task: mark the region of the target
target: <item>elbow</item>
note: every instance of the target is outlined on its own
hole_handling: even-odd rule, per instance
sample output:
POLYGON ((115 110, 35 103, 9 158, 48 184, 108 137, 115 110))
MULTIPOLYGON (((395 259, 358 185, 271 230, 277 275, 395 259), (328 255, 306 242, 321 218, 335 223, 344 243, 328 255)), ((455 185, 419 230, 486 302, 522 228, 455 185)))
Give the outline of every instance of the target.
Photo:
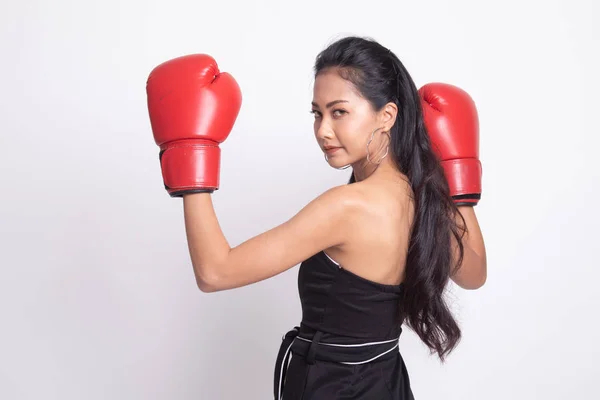
POLYGON ((475 290, 479 289, 484 286, 486 279, 485 277, 480 279, 474 279, 464 280, 453 278, 455 279, 453 279, 456 284, 463 289, 468 290, 475 290))
POLYGON ((479 282, 477 282, 477 286, 476 289, 478 289, 484 286, 487 280, 487 261, 485 255, 483 258, 482 256, 481 266, 481 270, 479 282))
POLYGON ((200 291, 204 293, 213 293, 219 291, 217 287, 215 285, 208 282, 204 280, 196 279, 197 285, 200 291))
POLYGON ((484 253, 484 256, 471 257, 468 262, 459 269, 465 268, 463 272, 458 274, 459 276, 456 283, 463 288, 467 290, 476 290, 482 288, 485 284, 487 280, 487 259, 484 253))
POLYGON ((476 290, 482 288, 485 284, 487 279, 487 275, 486 274, 482 274, 482 276, 478 279, 471 283, 471 285, 465 289, 472 290, 476 290))
POLYGON ((207 272, 205 269, 196 268, 194 265, 195 277, 197 286, 201 292, 206 293, 213 293, 222 290, 220 284, 221 280, 216 274, 207 272))
POLYGON ((464 271, 459 270, 457 274, 452 277, 452 280, 460 287, 466 290, 475 290, 479 289, 484 286, 487 280, 487 271, 485 267, 483 267, 476 273, 460 273, 464 271))
POLYGON ((471 281, 473 282, 469 282, 470 284, 464 289, 472 290, 476 290, 482 288, 485 284, 487 280, 487 270, 484 265, 481 269, 481 271, 476 278, 471 281))

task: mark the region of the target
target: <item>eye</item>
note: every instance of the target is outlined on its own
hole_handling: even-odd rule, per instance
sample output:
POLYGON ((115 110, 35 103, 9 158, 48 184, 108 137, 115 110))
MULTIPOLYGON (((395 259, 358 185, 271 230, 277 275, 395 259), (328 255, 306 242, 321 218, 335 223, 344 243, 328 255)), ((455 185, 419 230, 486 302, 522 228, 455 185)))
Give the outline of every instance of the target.
POLYGON ((333 111, 333 115, 339 117, 340 117, 348 112, 344 111, 346 110, 340 109, 336 109, 333 111))
POLYGON ((315 118, 319 118, 320 116, 320 112, 316 110, 311 110, 310 113, 313 114, 315 118))

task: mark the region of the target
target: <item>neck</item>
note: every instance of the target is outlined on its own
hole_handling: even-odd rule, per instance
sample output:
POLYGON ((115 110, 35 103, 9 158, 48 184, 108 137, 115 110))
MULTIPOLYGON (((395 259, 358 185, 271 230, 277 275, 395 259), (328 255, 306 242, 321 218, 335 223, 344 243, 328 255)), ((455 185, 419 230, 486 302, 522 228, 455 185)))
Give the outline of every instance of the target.
POLYGON ((392 159, 390 157, 386 157, 380 164, 376 164, 369 162, 365 159, 358 163, 352 165, 354 175, 357 182, 362 181, 370 177, 381 175, 397 171, 397 169, 393 163, 392 159))

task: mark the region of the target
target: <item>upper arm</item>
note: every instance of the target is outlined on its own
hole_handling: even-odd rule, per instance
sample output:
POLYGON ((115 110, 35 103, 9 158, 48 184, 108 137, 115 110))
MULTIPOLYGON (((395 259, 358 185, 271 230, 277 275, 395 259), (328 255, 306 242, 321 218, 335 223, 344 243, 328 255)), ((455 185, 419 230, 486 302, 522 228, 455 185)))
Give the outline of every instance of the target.
POLYGON ((212 266, 211 281, 206 283, 212 291, 229 289, 246 285, 266 279, 281 273, 291 268, 320 251, 336 245, 342 245, 345 240, 345 226, 351 214, 353 205, 352 192, 348 186, 339 186, 327 191, 312 201, 294 216, 284 223, 246 241, 230 250, 226 257, 217 265, 212 266))

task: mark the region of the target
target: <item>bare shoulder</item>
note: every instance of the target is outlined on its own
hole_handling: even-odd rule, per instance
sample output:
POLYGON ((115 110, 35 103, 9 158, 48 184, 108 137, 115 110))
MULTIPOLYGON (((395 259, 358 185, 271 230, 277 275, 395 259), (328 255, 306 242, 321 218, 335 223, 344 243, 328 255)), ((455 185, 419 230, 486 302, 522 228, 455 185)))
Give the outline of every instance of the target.
POLYGON ((343 185, 332 187, 314 199, 309 205, 323 207, 331 215, 337 215, 346 219, 355 213, 368 209, 369 198, 368 191, 359 184, 343 185))
POLYGON ((309 212, 314 217, 322 218, 323 222, 327 221, 331 224, 330 229, 335 231, 338 238, 338 243, 346 243, 347 239, 353 241, 365 241, 379 240, 384 237, 393 238, 402 227, 412 220, 412 191, 408 182, 366 181, 336 186, 327 190, 312 201, 300 213, 309 212))
POLYGON ((344 245, 327 248, 327 254, 331 256, 345 268, 360 276, 380 283, 397 284, 402 278, 408 246, 410 231, 414 213, 410 184, 401 182, 367 180, 349 185, 344 190, 339 192, 344 194, 347 200, 346 217, 344 221, 344 245))
POLYGON ((409 211, 412 203, 412 190, 409 183, 401 180, 395 181, 382 181, 384 180, 370 181, 368 180, 347 186, 349 195, 356 211, 370 217, 380 217, 384 219, 389 219, 409 211))
POLYGON ((361 182, 349 185, 345 184, 333 187, 327 190, 313 200, 292 219, 307 220, 309 218, 298 218, 303 214, 310 215, 311 219, 317 219, 316 224, 334 240, 335 246, 345 246, 356 237, 356 232, 366 223, 372 222, 377 214, 382 215, 386 213, 378 203, 377 196, 368 186, 361 182))
POLYGON ((342 226, 346 228, 351 227, 353 223, 360 223, 365 217, 369 218, 377 214, 385 214, 384 205, 388 196, 378 190, 371 185, 365 182, 360 182, 347 185, 336 186, 326 191, 315 200, 315 203, 321 204, 333 215, 337 215, 342 226))

